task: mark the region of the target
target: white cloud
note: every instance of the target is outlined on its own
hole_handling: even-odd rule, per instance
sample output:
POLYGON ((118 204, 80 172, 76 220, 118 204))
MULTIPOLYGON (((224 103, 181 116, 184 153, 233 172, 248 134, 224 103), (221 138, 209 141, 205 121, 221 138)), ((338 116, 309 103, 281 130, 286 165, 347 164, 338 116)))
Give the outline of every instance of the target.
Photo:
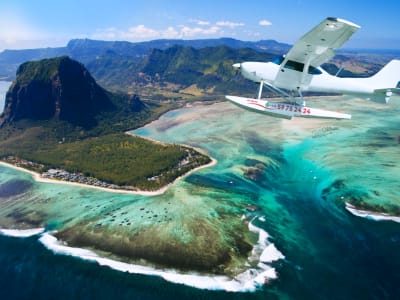
POLYGON ((147 27, 144 25, 137 25, 139 26, 131 27, 129 28, 127 32, 123 33, 122 34, 122 35, 126 35, 127 38, 135 38, 139 39, 146 38, 154 38, 159 36, 160 34, 158 31, 147 27))
POLYGON ((190 19, 189 22, 191 23, 195 23, 200 26, 207 26, 211 24, 211 22, 202 20, 194 19, 190 19))
POLYGON ((210 25, 210 22, 206 21, 202 21, 200 19, 197 23, 198 25, 207 26, 205 25, 210 25))
POLYGON ((171 26, 161 32, 161 36, 164 38, 175 38, 179 37, 179 31, 178 31, 173 27, 171 26))
POLYGON ((216 24, 217 26, 233 28, 243 26, 246 24, 240 22, 240 23, 233 22, 229 21, 218 21, 216 24))
POLYGON ((265 20, 260 20, 259 23, 259 25, 264 26, 269 26, 273 24, 269 21, 264 19, 265 20))
POLYGON ((206 28, 200 27, 195 27, 181 26, 179 31, 180 33, 180 37, 184 38, 187 37, 192 37, 200 35, 215 35, 219 33, 220 33, 220 29, 218 26, 214 26, 206 28))
POLYGON ((98 30, 93 34, 89 36, 94 39, 113 40, 124 40, 133 41, 154 39, 163 38, 190 38, 202 36, 212 36, 224 33, 219 26, 194 26, 194 27, 182 25, 177 27, 170 26, 166 28, 162 29, 157 29, 151 28, 141 24, 133 27, 131 27, 126 30, 119 30, 113 27, 98 30))

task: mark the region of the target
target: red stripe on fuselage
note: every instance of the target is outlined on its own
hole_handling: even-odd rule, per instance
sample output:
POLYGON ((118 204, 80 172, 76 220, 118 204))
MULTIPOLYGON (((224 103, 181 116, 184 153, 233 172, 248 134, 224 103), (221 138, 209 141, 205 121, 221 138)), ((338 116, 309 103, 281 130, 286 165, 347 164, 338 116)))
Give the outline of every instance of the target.
POLYGON ((264 109, 266 108, 265 105, 260 104, 256 101, 252 100, 247 100, 247 103, 250 105, 255 105, 263 108, 264 109))

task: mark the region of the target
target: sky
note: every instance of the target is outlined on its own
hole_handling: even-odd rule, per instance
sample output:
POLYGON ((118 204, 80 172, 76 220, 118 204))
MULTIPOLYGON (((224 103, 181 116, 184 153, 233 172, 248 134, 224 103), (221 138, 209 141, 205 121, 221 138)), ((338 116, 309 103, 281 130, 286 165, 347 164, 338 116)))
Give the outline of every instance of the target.
POLYGON ((400 49, 400 0, 338 0, 332 1, 316 0, 146 0, 29 0, 0 0, 0 51, 7 49, 20 49, 65 46, 70 39, 85 38, 101 40, 121 40, 135 42, 164 38, 169 39, 198 39, 228 37, 249 41, 272 39, 282 42, 292 44, 313 27, 327 17, 339 17, 358 24, 361 28, 344 47, 349 48, 392 49, 400 49))

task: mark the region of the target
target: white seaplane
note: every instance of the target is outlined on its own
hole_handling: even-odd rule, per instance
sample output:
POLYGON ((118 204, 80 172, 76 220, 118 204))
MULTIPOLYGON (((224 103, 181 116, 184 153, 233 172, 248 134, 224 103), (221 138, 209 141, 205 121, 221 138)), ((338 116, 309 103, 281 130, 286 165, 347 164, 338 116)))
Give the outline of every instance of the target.
POLYGON ((362 97, 375 102, 387 103, 395 90, 399 92, 400 68, 400 60, 392 60, 377 73, 369 78, 342 78, 328 74, 320 66, 335 55, 334 50, 340 47, 361 27, 351 22, 337 18, 327 18, 302 37, 290 50, 287 54, 270 62, 248 62, 236 63, 232 66, 238 69, 245 78, 260 84, 257 99, 233 96, 225 96, 229 101, 246 109, 280 118, 305 117, 323 118, 350 119, 351 115, 337 112, 307 107, 303 97, 302 91, 347 94, 362 97), (285 102, 275 102, 262 99, 263 86, 274 92, 286 100, 285 102), (295 93, 296 97, 291 96, 290 92, 295 93), (299 103, 295 100, 300 99, 299 103))

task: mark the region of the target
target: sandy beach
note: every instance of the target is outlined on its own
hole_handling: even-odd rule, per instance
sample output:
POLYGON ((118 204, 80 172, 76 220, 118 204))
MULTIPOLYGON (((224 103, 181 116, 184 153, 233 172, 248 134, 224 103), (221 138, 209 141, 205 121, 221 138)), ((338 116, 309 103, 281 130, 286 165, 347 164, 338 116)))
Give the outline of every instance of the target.
POLYGON ((124 194, 130 194, 146 196, 153 196, 160 195, 166 192, 169 187, 181 179, 199 170, 209 167, 214 166, 217 162, 215 159, 211 158, 211 162, 205 165, 196 168, 191 170, 185 174, 177 178, 172 182, 165 186, 157 190, 153 191, 138 190, 134 191, 133 190, 115 189, 107 188, 86 184, 79 183, 75 182, 43 178, 39 173, 20 167, 14 165, 0 160, 0 165, 7 167, 12 168, 16 170, 28 173, 33 177, 35 181, 43 183, 60 184, 70 185, 87 188, 92 188, 104 191, 109 192, 124 194))

